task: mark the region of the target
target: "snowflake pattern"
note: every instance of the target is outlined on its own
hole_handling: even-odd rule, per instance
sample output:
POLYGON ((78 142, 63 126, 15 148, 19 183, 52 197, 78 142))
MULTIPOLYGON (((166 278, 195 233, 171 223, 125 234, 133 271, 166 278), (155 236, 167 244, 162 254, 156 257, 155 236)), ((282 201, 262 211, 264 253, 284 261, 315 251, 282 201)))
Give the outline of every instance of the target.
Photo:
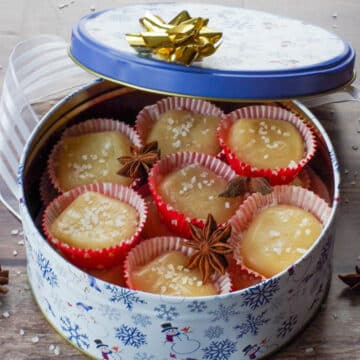
POLYGON ((18 166, 17 171, 17 183, 18 185, 22 185, 22 176, 24 168, 24 165, 22 164, 18 166))
POLYGON ((128 326, 124 324, 114 330, 116 331, 115 336, 118 339, 126 346, 132 346, 136 348, 138 348, 147 343, 146 340, 146 335, 139 331, 137 327, 132 327, 128 326))
POLYGON ((207 308, 207 306, 205 302, 204 301, 200 301, 196 300, 191 303, 187 305, 187 306, 191 312, 194 312, 199 313, 204 312, 207 308))
POLYGON ((224 332, 224 330, 222 327, 218 326, 211 326, 206 330, 204 334, 205 336, 206 337, 211 340, 212 339, 216 339, 220 337, 224 332))
POLYGON ((253 335, 257 335, 260 327, 269 321, 271 319, 264 319, 264 316, 266 312, 265 311, 260 314, 261 315, 256 316, 248 313, 246 321, 241 324, 234 327, 235 330, 239 330, 237 337, 239 339, 246 334, 250 333, 253 335))
POLYGON ((157 318, 161 319, 162 320, 171 321, 175 319, 179 314, 176 310, 176 307, 172 306, 168 306, 164 304, 160 304, 160 306, 154 308, 154 310, 157 314, 157 318))
POLYGON ((139 352, 135 354, 134 359, 135 360, 155 360, 155 356, 154 355, 143 352, 141 353, 139 352))
POLYGON ((109 304, 104 304, 106 305, 101 306, 99 310, 103 318, 108 318, 106 319, 118 321, 121 319, 121 313, 118 309, 108 305, 109 304))
POLYGON ((324 245, 321 250, 320 256, 317 262, 316 267, 316 271, 314 272, 320 272, 323 266, 326 262, 328 260, 330 251, 331 250, 332 240, 330 236, 324 245))
POLYGON ((295 326, 297 322, 297 315, 291 315, 285 322, 284 320, 282 324, 277 330, 277 335, 278 339, 279 337, 283 338, 289 334, 290 333, 291 333, 295 326))
POLYGON ((209 312, 209 315, 212 315, 212 319, 210 320, 215 321, 222 320, 228 323, 230 319, 235 316, 240 314, 240 311, 237 311, 236 308, 237 304, 234 303, 226 307, 224 304, 219 304, 217 309, 209 312))
POLYGON ((152 323, 149 316, 141 314, 135 314, 131 316, 135 325, 144 327, 145 328, 150 325, 152 324, 152 323))
POLYGON ((80 334, 80 329, 79 325, 75 324, 72 324, 69 318, 67 317, 61 317, 60 320, 61 324, 61 328, 67 335, 67 339, 75 344, 81 349, 85 349, 89 348, 89 340, 87 335, 85 334, 80 334))
POLYGON ((244 302, 243 306, 247 306, 251 309, 254 310, 259 307, 268 304, 274 295, 279 289, 279 279, 270 279, 263 282, 258 285, 247 290, 242 296, 244 302))
POLYGON ((208 347, 201 349, 204 353, 202 359, 209 360, 226 360, 230 359, 230 357, 236 350, 236 343, 231 341, 227 339, 220 341, 212 341, 209 345, 208 347))
POLYGON ((37 256, 37 263, 40 269, 42 278, 46 280, 52 288, 53 287, 58 286, 58 278, 50 264, 49 260, 47 260, 45 256, 40 252, 39 252, 37 256))
POLYGON ((135 291, 110 285, 106 285, 105 288, 110 291, 112 295, 109 299, 111 302, 116 303, 118 302, 123 303, 127 310, 133 310, 134 304, 147 304, 144 300, 139 297, 135 291))

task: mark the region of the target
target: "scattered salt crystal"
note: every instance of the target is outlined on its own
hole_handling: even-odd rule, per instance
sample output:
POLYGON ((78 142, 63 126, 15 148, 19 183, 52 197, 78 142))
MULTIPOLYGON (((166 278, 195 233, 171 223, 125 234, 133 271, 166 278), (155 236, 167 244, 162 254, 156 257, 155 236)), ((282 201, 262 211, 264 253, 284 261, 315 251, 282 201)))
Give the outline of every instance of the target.
POLYGON ((15 229, 11 230, 11 235, 14 236, 18 235, 19 234, 19 230, 18 229, 15 229))
POLYGON ((19 331, 19 335, 22 336, 24 336, 25 332, 23 329, 20 329, 19 331))
POLYGON ((10 313, 6 311, 7 312, 3 312, 2 316, 5 318, 9 318, 10 317, 10 313))
POLYGON ((306 250, 301 248, 297 248, 296 251, 301 254, 303 254, 307 251, 306 250))
POLYGON ((352 148, 355 152, 356 151, 360 148, 358 146, 354 145, 353 144, 352 148))
POLYGON ((271 238, 280 236, 280 232, 275 230, 270 230, 269 233, 269 235, 271 238))
POLYGON ((173 147, 175 148, 179 148, 181 146, 181 142, 182 141, 178 140, 173 143, 172 144, 173 147))
POLYGON ((305 232, 306 235, 310 235, 311 234, 311 230, 310 229, 306 229, 305 232))
POLYGON ((177 221, 178 220, 174 219, 172 221, 171 219, 171 224, 176 226, 177 225, 177 221))
POLYGON ((31 341, 31 342, 35 344, 36 343, 38 343, 40 339, 38 338, 40 337, 36 336, 32 338, 31 341))
POLYGON ((24 232, 22 230, 19 234, 19 236, 23 236, 24 234, 24 232))
POLYGON ((18 245, 23 246, 24 244, 24 240, 20 240, 19 242, 18 240, 18 245))
POLYGON ((296 168, 297 166, 296 162, 293 160, 292 159, 289 163, 288 167, 291 168, 296 168))
POLYGON ((337 25, 335 24, 332 25, 333 28, 337 28, 337 25))
POLYGON ((332 314, 332 318, 335 319, 337 319, 338 318, 337 314, 332 314))
POLYGON ((60 347, 58 346, 56 346, 54 352, 54 353, 56 356, 60 355, 60 347))
POLYGON ((13 252, 13 256, 17 256, 18 254, 18 253, 15 249, 13 252))
POLYGON ((227 200, 227 202, 225 202, 224 206, 225 204, 225 208, 229 209, 230 208, 230 204, 227 200))
POLYGON ((264 157, 264 159, 268 159, 269 158, 269 154, 265 154, 264 157))
POLYGON ((96 9, 94 5, 93 4, 90 8, 90 11, 94 12, 96 9))
POLYGON ((49 351, 52 352, 55 350, 55 345, 51 344, 49 346, 49 351))
POLYGON ((63 3, 58 5, 58 9, 60 9, 60 10, 64 8, 69 6, 69 4, 67 3, 63 3))
POLYGON ((332 18, 336 19, 338 16, 338 14, 336 12, 332 14, 332 18))
POLYGON ((310 353, 314 352, 314 348, 310 347, 305 349, 305 353, 310 353))

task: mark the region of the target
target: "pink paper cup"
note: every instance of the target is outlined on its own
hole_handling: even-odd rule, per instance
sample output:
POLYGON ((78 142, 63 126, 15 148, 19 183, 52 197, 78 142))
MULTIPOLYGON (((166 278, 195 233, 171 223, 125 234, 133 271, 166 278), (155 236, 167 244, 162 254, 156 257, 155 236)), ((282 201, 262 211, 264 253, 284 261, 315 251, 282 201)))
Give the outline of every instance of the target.
MULTIPOLYGON (((132 270, 138 267, 144 266, 153 260, 157 257, 162 255, 171 251, 180 251, 184 254, 189 257, 193 254, 194 250, 183 245, 184 239, 179 237, 167 237, 155 237, 143 241, 130 251, 124 263, 124 275, 127 286, 131 289, 138 290, 141 289, 135 289, 131 279, 132 270)), ((231 282, 228 272, 222 275, 213 274, 210 279, 215 286, 219 294, 229 293, 231 290, 231 282)))
MULTIPOLYGON (((108 131, 119 132, 129 138, 131 144, 141 147, 142 143, 136 131, 128 125, 122 122, 116 120, 104 118, 98 118, 96 119, 90 119, 65 129, 60 139, 53 148, 48 159, 47 168, 50 181, 58 192, 61 193, 65 192, 58 180, 56 171, 57 169, 58 158, 62 148, 62 142, 64 138, 78 136, 93 133, 108 131)), ((135 188, 139 183, 139 179, 132 180, 129 186, 135 188)), ((119 162, 119 169, 121 168, 121 164, 119 162)))
POLYGON ((227 161, 238 174, 243 176, 267 177, 272 185, 289 184, 311 159, 314 155, 316 150, 316 141, 315 136, 309 126, 297 115, 281 107, 264 105, 255 105, 237 109, 224 117, 217 130, 217 135, 227 161), (251 119, 270 119, 286 121, 294 125, 304 140, 305 146, 305 156, 297 163, 286 167, 274 169, 266 168, 257 168, 239 158, 230 147, 227 142, 228 135, 231 128, 234 123, 244 118, 251 119))
POLYGON ((258 193, 253 194, 246 199, 236 212, 234 216, 229 220, 232 227, 232 233, 230 242, 234 245, 234 257, 238 265, 242 266, 243 269, 247 268, 254 273, 261 276, 262 275, 248 268, 245 264, 241 253, 240 244, 242 240, 244 231, 246 230, 258 213, 264 209, 272 206, 281 204, 294 206, 306 210, 317 218, 321 223, 324 228, 331 213, 331 209, 327 203, 321 198, 311 191, 298 186, 292 186, 284 185, 280 186, 275 186, 273 192, 266 195, 262 195, 258 193))
MULTIPOLYGON (((183 110, 198 114, 205 116, 214 116, 219 117, 219 122, 224 115, 222 110, 209 102, 199 99, 172 97, 168 97, 157 102, 156 104, 147 106, 137 115, 135 126, 141 140, 144 144, 148 142, 147 140, 152 129, 163 113, 172 110, 183 110)), ((173 152, 182 151, 186 151, 180 147, 180 148, 173 152)), ((210 155, 216 156, 218 152, 214 153, 210 152, 210 155)), ((214 135, 214 141, 216 138, 216 132, 214 135)), ((220 152, 220 145, 219 150, 220 152)))
POLYGON ((202 227, 204 226, 205 220, 187 216, 187 215, 179 211, 169 204, 165 202, 159 194, 157 189, 160 184, 163 177, 168 174, 187 165, 196 164, 203 166, 228 181, 231 180, 237 176, 231 167, 217 158, 203 153, 185 152, 181 152, 168 155, 156 163, 151 170, 149 177, 149 187, 154 199, 161 217, 169 228, 170 229, 181 236, 188 238, 191 236, 189 223, 202 227))
POLYGON ((59 250, 61 254, 71 262, 81 268, 90 269, 106 269, 121 263, 124 259, 130 249, 136 245, 138 241, 147 217, 147 208, 145 202, 142 197, 133 190, 127 187, 121 185, 109 183, 100 183, 96 184, 84 185, 73 189, 59 196, 50 203, 43 214, 42 224, 43 232, 50 243, 59 250), (118 244, 111 247, 98 249, 86 249, 73 247, 65 243, 60 241, 51 234, 50 226, 63 211, 80 195, 89 191, 93 191, 124 202, 137 210, 138 214, 138 225, 134 234, 129 239, 121 240, 118 244))

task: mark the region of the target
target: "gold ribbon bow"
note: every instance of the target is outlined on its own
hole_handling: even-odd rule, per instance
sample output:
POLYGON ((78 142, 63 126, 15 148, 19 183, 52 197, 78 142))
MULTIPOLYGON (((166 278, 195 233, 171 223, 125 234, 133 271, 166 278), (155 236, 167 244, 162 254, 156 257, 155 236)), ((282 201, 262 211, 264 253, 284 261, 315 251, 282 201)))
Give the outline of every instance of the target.
POLYGON ((201 60, 204 57, 212 55, 221 44, 220 40, 222 36, 221 32, 214 31, 207 27, 208 19, 199 17, 195 18, 191 18, 188 12, 184 10, 177 15, 168 23, 167 23, 157 15, 147 14, 139 20, 141 24, 147 31, 134 34, 126 34, 126 39, 131 46, 141 53, 154 53, 162 59, 172 62, 177 62, 189 66, 192 62, 201 60))

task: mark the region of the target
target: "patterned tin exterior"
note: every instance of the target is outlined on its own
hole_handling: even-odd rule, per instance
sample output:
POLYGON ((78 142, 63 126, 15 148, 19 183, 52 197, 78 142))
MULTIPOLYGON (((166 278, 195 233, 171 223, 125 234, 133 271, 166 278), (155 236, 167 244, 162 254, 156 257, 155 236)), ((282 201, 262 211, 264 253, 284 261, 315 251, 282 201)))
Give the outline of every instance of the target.
POLYGON ((293 102, 292 105, 304 114, 321 137, 332 175, 333 189, 331 220, 309 253, 288 270, 273 278, 247 289, 214 297, 192 298, 169 297, 134 291, 104 282, 86 274, 66 261, 48 244, 35 225, 28 203, 25 183, 27 166, 34 160, 33 153, 37 137, 50 129, 54 116, 73 102, 80 110, 84 99, 93 97, 92 102, 97 103, 107 87, 109 93, 123 91, 112 84, 97 81, 70 95, 53 108, 36 128, 26 146, 19 166, 20 208, 26 241, 29 280, 37 303, 45 316, 55 329, 75 347, 96 359, 157 360, 183 359, 210 360, 251 359, 260 358, 277 350, 297 334, 315 314, 327 292, 331 271, 331 263, 333 244, 333 219, 337 208, 339 180, 338 166, 331 142, 318 120, 301 103, 293 102), (93 95, 99 87, 100 96, 93 95))

